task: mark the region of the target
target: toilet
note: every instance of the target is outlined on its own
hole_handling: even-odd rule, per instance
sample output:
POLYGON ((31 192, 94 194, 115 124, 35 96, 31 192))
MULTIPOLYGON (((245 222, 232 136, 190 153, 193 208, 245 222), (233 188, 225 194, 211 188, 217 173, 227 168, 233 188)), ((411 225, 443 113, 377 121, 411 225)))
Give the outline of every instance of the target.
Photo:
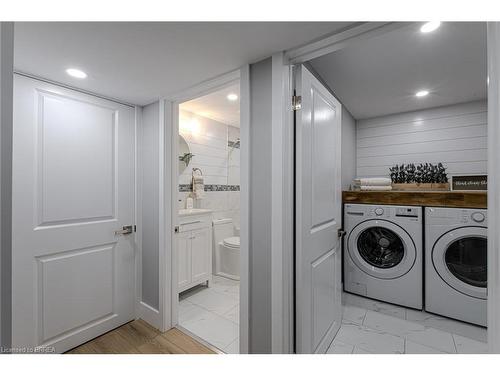
POLYGON ((235 230, 232 219, 228 218, 213 220, 213 274, 235 280, 240 280, 240 274, 239 269, 240 267, 240 237, 235 235, 235 230))

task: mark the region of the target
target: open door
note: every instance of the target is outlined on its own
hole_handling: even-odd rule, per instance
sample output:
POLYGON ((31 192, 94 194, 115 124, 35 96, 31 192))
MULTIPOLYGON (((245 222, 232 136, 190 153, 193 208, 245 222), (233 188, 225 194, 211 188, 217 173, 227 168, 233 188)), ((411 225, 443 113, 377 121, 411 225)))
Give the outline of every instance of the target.
POLYGON ((319 80, 314 77, 304 66, 299 65, 296 70, 295 81, 296 95, 301 97, 301 108, 296 110, 295 123, 296 138, 295 159, 296 172, 295 183, 296 282, 296 353, 325 353, 340 327, 342 314, 341 299, 341 248, 339 235, 341 220, 341 105, 319 80))

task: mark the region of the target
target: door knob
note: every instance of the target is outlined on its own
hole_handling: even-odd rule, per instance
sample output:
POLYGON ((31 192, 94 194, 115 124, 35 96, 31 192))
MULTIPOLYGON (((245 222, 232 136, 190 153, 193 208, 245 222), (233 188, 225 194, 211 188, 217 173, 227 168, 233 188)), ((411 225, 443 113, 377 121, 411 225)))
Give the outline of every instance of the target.
POLYGON ((122 230, 118 230, 114 232, 116 236, 117 235, 121 235, 130 234, 136 231, 136 226, 134 225, 127 225, 129 226, 124 226, 123 225, 122 230))

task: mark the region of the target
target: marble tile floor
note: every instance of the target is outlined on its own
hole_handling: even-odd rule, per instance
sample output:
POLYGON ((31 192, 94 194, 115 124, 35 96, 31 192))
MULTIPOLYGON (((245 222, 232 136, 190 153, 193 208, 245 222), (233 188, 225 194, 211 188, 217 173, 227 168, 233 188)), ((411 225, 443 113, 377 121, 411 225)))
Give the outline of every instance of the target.
POLYGON ((179 297, 179 325, 218 349, 225 353, 232 354, 237 354, 239 351, 239 282, 214 275, 211 285, 208 287, 201 285, 193 288, 182 293, 179 297))
POLYGON ((393 305, 350 294, 343 293, 343 321, 340 329, 328 352, 334 354, 384 354, 445 354, 449 353, 468 354, 476 354, 487 353, 487 332, 484 328, 424 312, 393 305))

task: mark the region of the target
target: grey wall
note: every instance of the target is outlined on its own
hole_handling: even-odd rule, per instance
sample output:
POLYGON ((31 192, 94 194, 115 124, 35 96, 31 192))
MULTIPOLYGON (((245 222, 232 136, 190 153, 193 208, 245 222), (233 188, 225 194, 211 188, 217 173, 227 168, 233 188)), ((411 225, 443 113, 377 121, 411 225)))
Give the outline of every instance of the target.
POLYGON ((159 102, 143 107, 143 113, 138 160, 141 185, 142 199, 142 301, 152 307, 158 310, 159 300, 159 226, 158 220, 159 210, 159 102))
POLYGON ((13 23, 0 22, 0 29, 0 214, 0 328, 0 347, 10 347, 11 343, 11 265, 12 197, 12 132, 13 80, 13 23))
POLYGON ((272 139, 271 135, 272 115, 272 70, 271 57, 250 66, 250 101, 251 105, 250 114, 250 190, 249 247, 250 265, 249 296, 249 353, 271 353, 271 208, 271 162, 272 139))
POLYGON ((466 103, 386 116, 357 121, 357 173, 358 177, 377 176, 388 176, 390 166, 401 163, 442 162, 447 169, 449 175, 458 174, 487 174, 487 104, 485 100, 466 103))
POLYGON ((342 184, 342 190, 348 190, 351 183, 356 176, 356 121, 344 105, 342 108, 341 151, 341 162, 342 184))

